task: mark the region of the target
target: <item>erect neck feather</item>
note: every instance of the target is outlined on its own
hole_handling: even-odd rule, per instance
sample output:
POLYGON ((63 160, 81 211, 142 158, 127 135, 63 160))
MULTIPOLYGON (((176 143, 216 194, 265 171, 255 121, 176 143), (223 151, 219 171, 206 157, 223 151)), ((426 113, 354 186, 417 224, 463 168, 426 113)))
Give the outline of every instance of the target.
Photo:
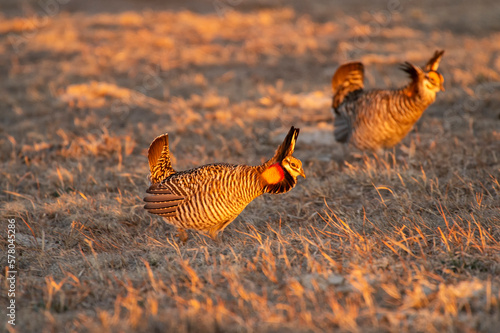
POLYGON ((276 184, 282 181, 285 177, 284 171, 280 163, 275 163, 270 166, 262 172, 261 177, 265 185, 266 184, 276 184))

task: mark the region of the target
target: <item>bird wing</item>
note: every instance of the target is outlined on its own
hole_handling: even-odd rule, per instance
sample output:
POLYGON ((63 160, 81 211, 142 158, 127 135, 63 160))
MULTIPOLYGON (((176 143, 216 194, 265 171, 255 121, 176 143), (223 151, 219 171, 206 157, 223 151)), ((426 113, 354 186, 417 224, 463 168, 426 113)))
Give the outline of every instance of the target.
POLYGON ((432 70, 433 71, 437 71, 438 67, 439 67, 440 61, 444 53, 444 50, 438 51, 440 50, 436 50, 433 56, 428 62, 425 67, 425 71, 428 72, 432 70))
POLYGON ((332 82, 333 98, 332 105, 333 109, 337 109, 338 107, 350 93, 360 89, 364 89, 364 65, 360 62, 350 62, 339 67, 335 73, 332 78, 332 82))
POLYGON ((143 200, 147 203, 143 206, 148 212, 152 214, 156 214, 165 217, 172 217, 176 215, 176 211, 178 207, 185 198, 174 193, 159 182, 150 186, 146 192, 151 195, 147 195, 143 200))
POLYGON ((169 150, 168 138, 168 134, 163 134, 154 139, 150 146, 148 150, 148 156, 150 172, 150 179, 151 183, 158 183, 176 172, 172 167, 169 150))

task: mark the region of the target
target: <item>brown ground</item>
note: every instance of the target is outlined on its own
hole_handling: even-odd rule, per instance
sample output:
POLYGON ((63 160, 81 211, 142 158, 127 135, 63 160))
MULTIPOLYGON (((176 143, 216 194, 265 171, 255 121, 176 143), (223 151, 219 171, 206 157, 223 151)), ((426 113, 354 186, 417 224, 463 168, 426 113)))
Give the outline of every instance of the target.
MULTIPOLYGON (((1 104, 0 143, 2 224, 14 217, 17 227, 17 326, 8 325, 2 309, 0 328, 20 332, 142 332, 146 331, 209 332, 313 332, 317 331, 402 332, 496 332, 500 324, 500 11, 499 1, 350 1, 252 1, 248 0, 186 1, 80 1, 54 0, 44 12, 39 1, 1 1, 0 6, 0 98, 1 104), (215 161, 256 164, 271 156, 291 124, 301 128, 295 155, 304 162, 307 178, 287 195, 258 197, 226 230, 220 244, 192 232, 186 245, 178 244, 174 229, 142 210, 142 198, 147 185, 147 149, 154 136, 169 132, 175 167, 180 170, 215 161), (407 81, 397 64, 406 60, 423 65, 436 49, 446 49, 440 70, 444 74, 446 90, 425 113, 417 127, 400 145, 395 155, 351 157, 346 165, 337 161, 341 150, 332 137, 332 118, 329 108, 331 75, 340 63, 355 59, 365 62, 367 87, 400 86, 407 81)), ((2 276, 1 308, 8 302, 6 278, 2 276)), ((3 249, 7 249, 7 233, 4 227, 0 239, 3 249)), ((6 250, 1 252, 0 266, 7 266, 6 250)))

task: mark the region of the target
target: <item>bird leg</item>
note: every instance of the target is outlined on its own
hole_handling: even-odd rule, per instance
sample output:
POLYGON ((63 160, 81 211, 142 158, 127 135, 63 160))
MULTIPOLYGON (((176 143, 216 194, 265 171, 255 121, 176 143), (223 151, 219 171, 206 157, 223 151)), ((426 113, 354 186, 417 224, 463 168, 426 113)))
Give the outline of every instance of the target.
POLYGON ((178 233, 177 235, 182 242, 185 243, 186 243, 188 239, 188 235, 186 230, 183 228, 179 228, 181 227, 177 228, 178 233))

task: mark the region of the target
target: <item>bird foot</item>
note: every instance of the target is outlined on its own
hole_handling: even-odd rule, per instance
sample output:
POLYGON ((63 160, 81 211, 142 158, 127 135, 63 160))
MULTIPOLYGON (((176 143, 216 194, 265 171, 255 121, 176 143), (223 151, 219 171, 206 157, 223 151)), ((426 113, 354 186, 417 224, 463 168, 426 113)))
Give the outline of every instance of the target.
POLYGON ((188 239, 188 235, 186 230, 182 228, 178 228, 177 230, 178 232, 177 236, 178 236, 180 240, 184 243, 186 243, 188 239))

